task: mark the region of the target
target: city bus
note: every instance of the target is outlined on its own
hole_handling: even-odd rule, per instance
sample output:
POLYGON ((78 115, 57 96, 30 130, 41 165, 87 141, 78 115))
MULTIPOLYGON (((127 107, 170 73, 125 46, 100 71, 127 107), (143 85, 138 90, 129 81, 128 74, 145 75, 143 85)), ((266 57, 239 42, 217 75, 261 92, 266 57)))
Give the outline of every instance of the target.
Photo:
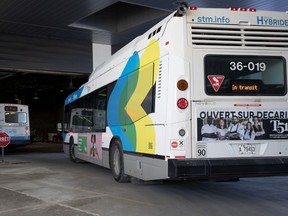
POLYGON ((1 103, 0 106, 0 131, 5 132, 10 136, 10 142, 9 147, 23 146, 27 145, 31 143, 30 138, 30 134, 29 113, 28 107, 27 105, 15 104, 7 104, 1 103))
POLYGON ((259 11, 253 8, 237 8, 219 9, 199 8, 182 4, 179 9, 164 19, 142 35, 136 38, 116 53, 108 60, 91 73, 89 80, 65 99, 65 122, 69 129, 65 135, 63 147, 73 162, 86 161, 112 169, 113 178, 119 182, 127 182, 131 177, 145 181, 169 179, 237 179, 245 177, 284 176, 288 174, 288 116, 287 73, 288 45, 288 14, 283 12, 259 11))

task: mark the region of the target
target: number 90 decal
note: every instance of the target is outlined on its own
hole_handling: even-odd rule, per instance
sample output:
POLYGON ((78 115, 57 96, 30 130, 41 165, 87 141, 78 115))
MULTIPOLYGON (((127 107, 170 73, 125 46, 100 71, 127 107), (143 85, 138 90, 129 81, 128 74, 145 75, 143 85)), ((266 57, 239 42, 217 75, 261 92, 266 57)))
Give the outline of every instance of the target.
POLYGON ((207 149, 206 144, 197 144, 196 154, 197 158, 203 158, 207 157, 207 149))

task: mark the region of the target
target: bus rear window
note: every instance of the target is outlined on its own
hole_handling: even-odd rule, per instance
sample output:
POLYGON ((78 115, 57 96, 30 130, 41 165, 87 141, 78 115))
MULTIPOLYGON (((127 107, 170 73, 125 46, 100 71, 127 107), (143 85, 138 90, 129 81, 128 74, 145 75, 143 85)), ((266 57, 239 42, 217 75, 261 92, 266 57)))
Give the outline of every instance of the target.
POLYGON ((278 96, 286 94, 286 65, 284 57, 258 56, 241 56, 207 55, 204 60, 205 72, 205 92, 209 95, 224 95, 256 96, 278 96))
POLYGON ((27 113, 21 112, 5 112, 5 122, 8 123, 27 123, 27 113))

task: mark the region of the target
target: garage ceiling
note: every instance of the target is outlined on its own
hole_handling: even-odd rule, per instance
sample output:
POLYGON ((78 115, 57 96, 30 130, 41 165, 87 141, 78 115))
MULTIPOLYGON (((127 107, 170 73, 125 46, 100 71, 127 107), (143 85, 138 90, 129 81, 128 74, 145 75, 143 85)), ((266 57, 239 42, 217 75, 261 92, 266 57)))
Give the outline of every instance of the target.
MULTIPOLYGON (((0 0, 0 33, 14 34, 26 36, 60 39, 75 41, 86 41, 116 46, 120 46, 126 43, 136 36, 144 32, 148 28, 160 19, 176 9, 178 0, 131 0, 126 1, 104 0, 0 0)), ((288 4, 287 0, 279 0, 275 1, 267 0, 220 0, 216 1, 208 0, 196 0, 192 1, 186 1, 191 5, 195 5, 199 7, 250 7, 265 10, 288 11, 288 4)))
MULTIPOLYGON (((0 102, 13 102, 21 95, 23 103, 29 103, 27 94, 34 98, 34 93, 46 92, 67 95, 66 89, 72 91, 71 80, 73 84, 73 88, 78 87, 87 80, 88 74, 92 71, 91 56, 87 55, 87 51, 92 42, 111 45, 113 52, 120 48, 138 35, 148 30, 151 26, 176 9, 178 0, 129 0, 125 1, 105 0, 0 0, 0 7, 0 59, 0 102), (70 47, 78 52, 73 53, 75 59, 68 57, 56 64, 57 60, 61 58, 62 54, 56 57, 52 54, 61 53, 62 46, 66 48, 64 53, 72 53, 66 47, 70 47), (37 53, 38 47, 46 47, 40 52, 48 53, 39 59, 37 53), (48 48, 52 46, 58 47, 50 52, 48 48), (8 46, 6 40, 14 46, 8 46), (29 51, 37 46, 36 51, 29 51), (25 64, 26 58, 30 61, 25 64), (1 49, 5 51, 1 55, 1 49), (10 61, 8 66, 4 65, 10 61), (27 56, 27 52, 32 55, 27 56), (82 60, 78 61, 82 55, 82 60), (84 50, 79 52, 80 48, 84 50), (79 49, 74 46, 78 45, 79 49)), ((288 11, 288 0, 220 0, 216 1, 208 0, 195 0, 187 2, 198 7, 244 7, 265 10, 288 11)))

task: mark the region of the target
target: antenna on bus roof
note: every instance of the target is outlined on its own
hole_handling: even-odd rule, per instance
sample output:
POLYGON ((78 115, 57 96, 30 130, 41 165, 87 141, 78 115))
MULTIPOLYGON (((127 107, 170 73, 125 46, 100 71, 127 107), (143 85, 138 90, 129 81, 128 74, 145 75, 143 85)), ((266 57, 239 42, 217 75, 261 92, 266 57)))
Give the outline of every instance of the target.
POLYGON ((176 4, 178 5, 176 14, 174 15, 180 17, 184 15, 188 9, 189 7, 188 3, 186 2, 177 2, 176 4))

